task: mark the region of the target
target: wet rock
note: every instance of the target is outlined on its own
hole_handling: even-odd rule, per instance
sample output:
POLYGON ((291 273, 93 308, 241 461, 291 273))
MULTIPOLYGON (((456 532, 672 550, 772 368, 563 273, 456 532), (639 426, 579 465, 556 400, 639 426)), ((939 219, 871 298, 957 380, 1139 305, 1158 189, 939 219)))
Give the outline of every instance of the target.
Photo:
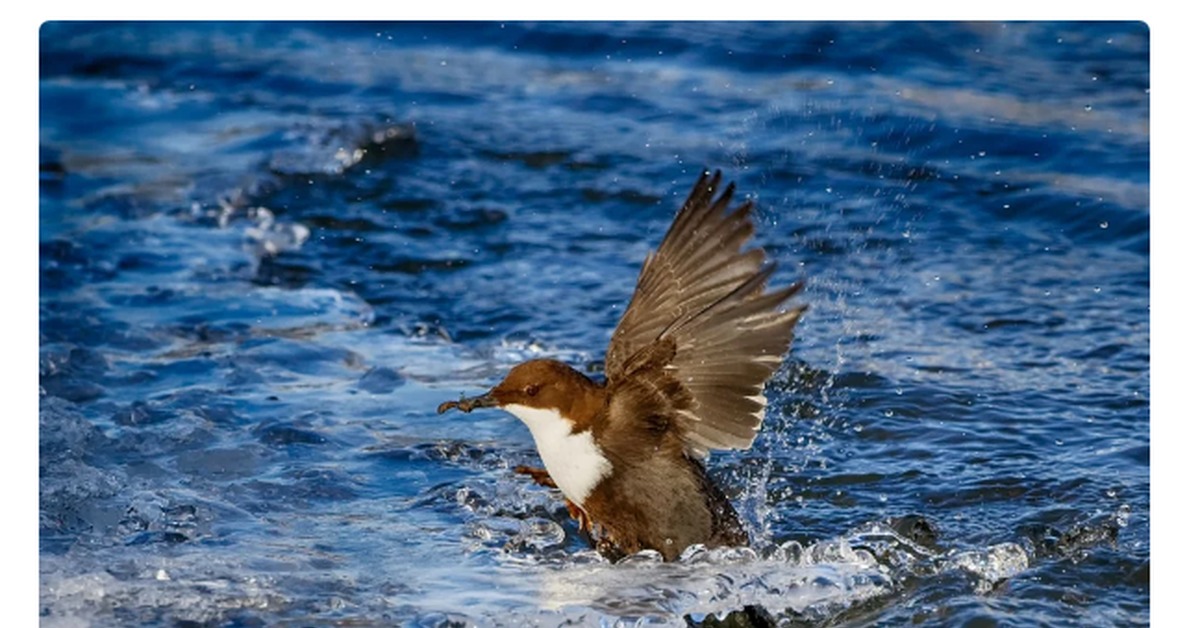
POLYGON ((708 628, 772 628, 778 624, 775 618, 764 608, 758 605, 748 605, 740 609, 726 614, 720 617, 714 614, 709 614, 700 619, 696 619, 690 616, 683 616, 688 627, 708 628))
POLYGON ((939 551, 937 542, 940 532, 932 521, 920 515, 911 514, 892 519, 888 522, 897 533, 929 550, 939 551))
POLYGON ((1099 544, 1115 544, 1119 529, 1114 521, 1099 520, 1076 525, 1063 530, 1050 526, 1028 526, 1024 530, 1033 543, 1038 555, 1044 557, 1070 557, 1099 544))

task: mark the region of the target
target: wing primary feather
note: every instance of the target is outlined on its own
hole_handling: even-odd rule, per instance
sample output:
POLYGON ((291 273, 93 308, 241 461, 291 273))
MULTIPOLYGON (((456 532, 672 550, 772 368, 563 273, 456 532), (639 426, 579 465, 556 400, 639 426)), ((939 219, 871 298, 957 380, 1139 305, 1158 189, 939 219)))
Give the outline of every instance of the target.
POLYGON ((636 396, 653 389, 671 407, 687 450, 700 457, 712 449, 745 449, 752 445, 766 410, 765 382, 782 362, 793 337, 791 330, 807 306, 784 306, 803 286, 802 282, 768 291, 767 282, 777 268, 761 247, 746 248, 754 233, 752 200, 735 202, 736 188, 731 182, 723 187, 721 170, 701 172, 656 250, 645 257, 632 298, 613 335, 604 366, 615 404, 624 391, 636 396))
POLYGON ((659 334, 659 338, 664 337, 698 319, 708 312, 728 302, 740 299, 747 294, 752 293, 761 286, 775 269, 776 264, 772 263, 744 282, 737 288, 683 320, 678 319, 666 328, 659 334))

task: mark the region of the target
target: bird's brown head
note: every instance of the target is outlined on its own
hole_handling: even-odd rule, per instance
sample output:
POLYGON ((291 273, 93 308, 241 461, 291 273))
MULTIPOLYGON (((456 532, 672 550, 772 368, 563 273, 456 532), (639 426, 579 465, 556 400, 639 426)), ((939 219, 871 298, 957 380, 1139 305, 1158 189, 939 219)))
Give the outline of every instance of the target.
POLYGON ((501 382, 486 393, 477 397, 465 397, 457 401, 448 401, 438 406, 438 414, 455 407, 464 412, 469 412, 476 408, 520 406, 537 409, 553 410, 563 417, 579 416, 580 422, 591 416, 590 404, 595 402, 598 385, 566 364, 555 360, 539 359, 521 363, 513 368, 501 382))

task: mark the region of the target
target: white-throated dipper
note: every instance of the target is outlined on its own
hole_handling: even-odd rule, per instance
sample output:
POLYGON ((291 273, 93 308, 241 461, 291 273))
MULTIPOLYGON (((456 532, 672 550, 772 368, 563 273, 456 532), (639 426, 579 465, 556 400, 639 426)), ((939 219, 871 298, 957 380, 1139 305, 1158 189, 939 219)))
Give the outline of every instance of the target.
POLYGON ((729 209, 735 191, 732 183, 713 201, 721 176, 720 171, 702 173, 656 251, 645 260, 632 298, 613 335, 605 358, 605 383, 598 383, 562 362, 540 358, 519 364, 496 386, 483 395, 442 403, 437 411, 498 407, 518 417, 530 429, 545 469, 516 468, 542 485, 559 488, 567 500, 568 509, 594 546, 610 560, 648 548, 673 561, 689 545, 740 546, 749 541, 735 509, 706 473, 702 462, 710 450, 749 449, 760 427, 766 403, 762 388, 791 344, 794 326, 806 306, 785 307, 787 300, 801 290, 801 283, 768 292, 765 285, 774 268, 761 248, 742 250, 752 235, 751 201, 729 209))

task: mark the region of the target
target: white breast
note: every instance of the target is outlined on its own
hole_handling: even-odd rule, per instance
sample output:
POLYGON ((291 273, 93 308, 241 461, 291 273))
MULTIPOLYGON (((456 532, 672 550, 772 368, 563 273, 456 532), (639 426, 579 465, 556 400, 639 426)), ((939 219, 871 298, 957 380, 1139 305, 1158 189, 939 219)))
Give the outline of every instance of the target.
POLYGON ((611 473, 613 468, 596 443, 589 429, 572 435, 572 422, 555 411, 513 404, 501 407, 520 419, 532 433, 540 456, 548 472, 565 496, 580 507, 597 484, 611 473))

